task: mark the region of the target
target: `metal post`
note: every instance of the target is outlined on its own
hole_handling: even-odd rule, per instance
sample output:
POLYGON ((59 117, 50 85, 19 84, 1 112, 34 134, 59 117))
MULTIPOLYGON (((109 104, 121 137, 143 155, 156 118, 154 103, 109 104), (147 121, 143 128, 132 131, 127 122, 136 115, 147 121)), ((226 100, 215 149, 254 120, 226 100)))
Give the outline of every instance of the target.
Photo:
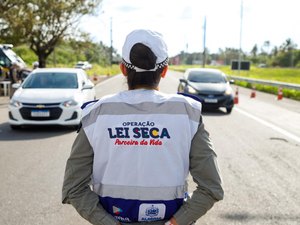
POLYGON ((113 44, 112 29, 112 16, 110 19, 110 40, 111 44, 110 49, 110 64, 112 67, 113 61, 113 44))
POLYGON ((203 68, 205 67, 206 59, 206 16, 204 17, 203 32, 203 60, 202 64, 203 68))
POLYGON ((241 66, 241 62, 242 46, 242 29, 243 13, 243 0, 241 0, 240 16, 240 36, 239 51, 238 67, 238 74, 240 74, 241 66))

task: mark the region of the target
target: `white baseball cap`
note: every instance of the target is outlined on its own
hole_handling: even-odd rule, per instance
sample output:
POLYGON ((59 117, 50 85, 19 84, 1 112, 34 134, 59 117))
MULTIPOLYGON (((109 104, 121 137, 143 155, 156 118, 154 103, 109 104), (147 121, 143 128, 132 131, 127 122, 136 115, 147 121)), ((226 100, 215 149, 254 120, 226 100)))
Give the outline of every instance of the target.
POLYGON ((168 65, 168 59, 167 46, 164 40, 163 41, 163 36, 159 33, 154 31, 143 29, 137 29, 128 34, 122 49, 122 60, 124 65, 128 68, 136 70, 136 72, 153 71, 154 71, 159 68, 161 68, 167 65, 168 65), (156 61, 156 66, 152 69, 148 70, 136 67, 130 60, 130 53, 133 46, 138 43, 140 43, 150 48, 157 58, 156 61))

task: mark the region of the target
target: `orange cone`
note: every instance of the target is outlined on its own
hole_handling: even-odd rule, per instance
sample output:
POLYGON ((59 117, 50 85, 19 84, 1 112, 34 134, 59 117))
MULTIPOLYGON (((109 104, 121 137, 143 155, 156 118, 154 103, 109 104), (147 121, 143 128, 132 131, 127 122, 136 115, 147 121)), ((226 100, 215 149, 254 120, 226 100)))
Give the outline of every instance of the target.
POLYGON ((278 93, 277 100, 282 100, 283 98, 283 92, 281 87, 278 88, 278 93))
POLYGON ((253 86, 250 96, 250 98, 255 98, 256 96, 256 91, 255 86, 253 86))
POLYGON ((98 78, 96 74, 94 74, 93 80, 96 81, 98 80, 98 78))
POLYGON ((238 96, 238 87, 237 87, 234 98, 234 104, 238 104, 239 101, 238 96))

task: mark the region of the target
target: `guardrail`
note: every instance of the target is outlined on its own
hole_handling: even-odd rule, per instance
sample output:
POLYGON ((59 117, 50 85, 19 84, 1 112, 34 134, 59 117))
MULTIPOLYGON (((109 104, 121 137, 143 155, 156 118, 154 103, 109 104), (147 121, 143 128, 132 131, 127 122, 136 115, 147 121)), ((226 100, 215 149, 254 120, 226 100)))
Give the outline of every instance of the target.
POLYGON ((289 83, 283 82, 279 82, 267 80, 256 79, 250 78, 241 77, 237 76, 228 75, 226 76, 230 79, 241 81, 244 81, 253 84, 259 84, 271 86, 275 87, 279 87, 289 89, 296 90, 300 91, 300 85, 296 84, 289 83))

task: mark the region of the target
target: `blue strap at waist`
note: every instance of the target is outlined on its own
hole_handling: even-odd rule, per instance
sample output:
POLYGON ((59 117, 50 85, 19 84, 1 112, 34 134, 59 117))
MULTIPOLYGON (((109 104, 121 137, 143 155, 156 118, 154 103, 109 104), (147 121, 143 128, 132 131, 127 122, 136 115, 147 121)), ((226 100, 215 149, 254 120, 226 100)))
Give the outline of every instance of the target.
POLYGON ((104 209, 118 220, 121 222, 134 222, 149 221, 162 220, 166 220, 170 219, 181 206, 183 203, 183 199, 179 199, 164 201, 157 201, 159 200, 151 201, 129 200, 125 199, 106 197, 100 197, 99 195, 100 202, 104 209))

